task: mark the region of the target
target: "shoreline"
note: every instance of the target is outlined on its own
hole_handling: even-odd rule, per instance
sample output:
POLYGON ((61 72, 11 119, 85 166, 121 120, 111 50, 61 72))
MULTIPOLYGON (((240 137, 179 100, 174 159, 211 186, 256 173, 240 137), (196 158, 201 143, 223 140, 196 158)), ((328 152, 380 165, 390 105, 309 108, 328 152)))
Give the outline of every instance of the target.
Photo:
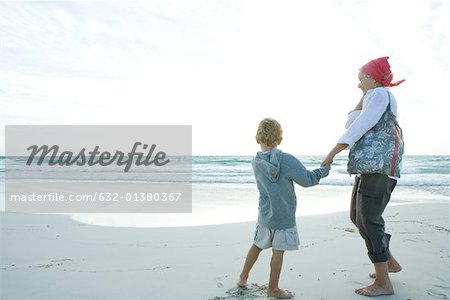
MULTIPOLYGON (((162 228, 219 225, 246 222, 252 222, 257 219, 258 197, 258 192, 255 184, 193 184, 192 202, 192 213, 76 213, 58 214, 71 216, 75 221, 92 225, 111 227, 162 228)), ((331 214, 337 212, 345 212, 349 210, 352 186, 319 185, 308 188, 296 186, 297 202, 297 211, 296 216, 300 217, 331 214)), ((414 203, 427 203, 439 201, 450 202, 450 187, 444 187, 437 189, 437 187, 405 186, 396 186, 389 205, 400 205, 414 203)), ((4 211, 4 203, 5 199, 4 186, 0 186, 0 212, 4 211)))
MULTIPOLYGON (((220 225, 256 221, 258 212, 258 192, 255 185, 242 185, 230 184, 218 185, 198 184, 193 186, 193 213, 138 214, 71 214, 72 218, 79 222, 92 225, 118 227, 155 228, 163 228, 220 225)), ((339 212, 345 212, 349 210, 352 186, 340 186, 318 185, 310 188, 304 188, 296 186, 297 202, 297 217, 326 215, 339 212)), ((418 187, 398 186, 395 190, 389 205, 393 206, 414 203, 427 203, 439 201, 450 202, 450 196, 418 187)))
MULTIPOLYGON (((68 216, 57 215, 6 213, 1 212, 1 297, 7 299, 264 299, 264 285, 268 282, 270 251, 263 251, 248 282, 255 283, 256 293, 238 298, 233 296, 236 281, 252 239, 255 222, 175 228, 142 228, 108 227, 88 225, 74 221, 68 216)), ((279 286, 293 292, 298 299, 364 299, 353 293, 354 289, 371 283, 367 275, 372 270, 362 240, 355 231, 345 211, 326 215, 304 216, 297 219, 301 243, 300 250, 286 253, 279 286)), ((387 231, 393 234, 391 249, 405 270, 391 276, 397 295, 377 299, 450 299, 449 247, 450 225, 450 201, 427 202, 388 206, 385 213, 387 231)))

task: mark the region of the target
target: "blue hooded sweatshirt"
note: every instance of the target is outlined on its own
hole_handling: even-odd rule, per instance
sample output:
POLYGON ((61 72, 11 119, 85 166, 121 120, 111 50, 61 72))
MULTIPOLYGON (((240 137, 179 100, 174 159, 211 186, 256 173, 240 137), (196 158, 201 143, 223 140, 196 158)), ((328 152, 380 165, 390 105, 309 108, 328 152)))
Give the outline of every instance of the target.
POLYGON ((314 186, 318 184, 321 178, 328 176, 329 170, 327 167, 322 167, 309 172, 300 161, 292 155, 283 152, 277 148, 273 148, 270 152, 258 152, 256 156, 252 161, 253 168, 259 192, 259 206, 258 223, 270 229, 285 229, 290 228, 296 225, 295 213, 297 204, 295 191, 293 181, 304 187, 314 186))

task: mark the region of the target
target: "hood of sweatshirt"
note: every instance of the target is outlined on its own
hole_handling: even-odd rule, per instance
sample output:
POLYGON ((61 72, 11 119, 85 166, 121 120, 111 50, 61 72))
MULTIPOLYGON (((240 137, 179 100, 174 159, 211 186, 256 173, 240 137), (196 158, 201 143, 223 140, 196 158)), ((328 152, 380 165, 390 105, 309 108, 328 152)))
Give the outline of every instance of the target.
POLYGON ((257 170, 269 178, 269 180, 273 182, 277 182, 279 177, 282 153, 282 151, 274 147, 270 152, 258 152, 256 156, 253 160, 253 169, 257 170))

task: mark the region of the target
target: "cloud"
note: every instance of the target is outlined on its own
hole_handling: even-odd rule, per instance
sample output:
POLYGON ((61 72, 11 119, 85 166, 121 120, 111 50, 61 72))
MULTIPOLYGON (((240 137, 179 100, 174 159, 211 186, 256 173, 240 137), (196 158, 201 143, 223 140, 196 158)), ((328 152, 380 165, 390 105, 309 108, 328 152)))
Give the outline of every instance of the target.
MULTIPOLYGON (((445 88, 448 81, 448 30, 445 23, 449 15, 449 5, 445 2, 416 1, 405 4, 400 1, 363 2, 359 1, 234 1, 174 1, 112 2, 24 2, 0 4, 0 81, 0 99, 5 108, 0 114, 7 124, 33 123, 100 124, 192 124, 194 128, 194 151, 215 154, 254 153, 253 130, 260 118, 272 115, 284 122, 285 132, 291 132, 296 138, 286 138, 286 145, 310 153, 324 152, 340 135, 347 111, 354 107, 360 96, 357 86, 357 70, 360 65, 377 56, 389 55, 396 79, 406 78, 407 82, 395 90, 400 106, 400 114, 404 111, 405 132, 418 126, 412 119, 426 106, 445 108, 425 117, 422 127, 429 132, 446 107, 445 88), (224 141, 235 140, 236 144, 231 149, 224 146, 224 141)), ((432 141, 427 152, 449 152, 440 145, 435 147, 432 141)), ((410 137, 418 146, 424 135, 410 137)))

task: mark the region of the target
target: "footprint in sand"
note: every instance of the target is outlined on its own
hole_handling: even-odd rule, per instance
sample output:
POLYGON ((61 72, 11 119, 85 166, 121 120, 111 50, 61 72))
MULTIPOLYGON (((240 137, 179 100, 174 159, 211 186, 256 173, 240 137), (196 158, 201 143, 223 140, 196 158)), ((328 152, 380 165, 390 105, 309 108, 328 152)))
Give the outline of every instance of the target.
POLYGON ((65 259, 59 259, 51 260, 50 263, 43 264, 33 265, 28 266, 28 268, 47 268, 58 267, 63 265, 67 262, 71 262, 74 260, 67 258, 63 258, 65 259))
POLYGON ((444 294, 432 289, 428 289, 430 290, 427 290, 428 295, 432 296, 433 297, 435 298, 433 299, 442 299, 446 300, 449 299, 448 295, 444 294))
POLYGON ((251 284, 246 288, 241 288, 237 287, 230 289, 226 292, 227 296, 221 297, 222 296, 217 296, 213 298, 209 299, 210 300, 226 300, 230 299, 237 300, 249 300, 254 299, 252 300, 263 299, 267 299, 267 284, 265 285, 251 284))

